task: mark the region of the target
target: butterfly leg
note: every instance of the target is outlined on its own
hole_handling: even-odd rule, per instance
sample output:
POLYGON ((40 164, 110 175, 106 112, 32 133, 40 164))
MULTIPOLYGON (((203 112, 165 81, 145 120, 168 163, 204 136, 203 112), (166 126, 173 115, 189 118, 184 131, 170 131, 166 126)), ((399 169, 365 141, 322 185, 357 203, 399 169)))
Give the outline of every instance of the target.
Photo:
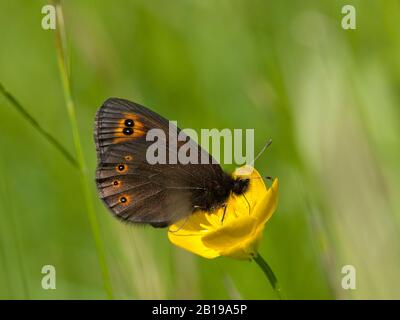
POLYGON ((224 210, 221 220, 221 224, 223 224, 223 223, 225 216, 227 208, 227 204, 225 204, 227 203, 223 204, 224 210))
POLYGON ((249 212, 249 216, 250 214, 250 205, 244 193, 242 194, 247 204, 249 212))

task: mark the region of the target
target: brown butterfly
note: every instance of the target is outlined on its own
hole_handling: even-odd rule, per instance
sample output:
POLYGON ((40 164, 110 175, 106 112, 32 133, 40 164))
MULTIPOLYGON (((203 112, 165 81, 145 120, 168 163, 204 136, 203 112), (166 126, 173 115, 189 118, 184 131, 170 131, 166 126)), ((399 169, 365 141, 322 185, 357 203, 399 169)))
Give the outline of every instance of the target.
POLYGON ((222 170, 221 166, 203 149, 193 140, 185 135, 185 142, 177 142, 177 149, 171 152, 177 152, 184 143, 196 144, 198 152, 198 164, 191 163, 183 164, 178 160, 176 164, 150 164, 146 158, 146 151, 153 141, 146 141, 146 134, 151 129, 160 129, 165 132, 167 151, 171 150, 172 140, 177 141, 177 134, 183 134, 180 129, 175 127, 175 134, 171 135, 170 122, 156 113, 141 105, 123 99, 111 98, 103 103, 96 115, 94 137, 97 151, 98 163, 96 174, 96 183, 100 197, 115 216, 125 221, 141 224, 150 224, 154 227, 165 227, 199 210, 210 211, 224 206, 228 198, 231 194, 241 195, 247 190, 250 183, 249 179, 234 178, 222 170), (208 164, 201 164, 200 159, 209 159, 208 164))

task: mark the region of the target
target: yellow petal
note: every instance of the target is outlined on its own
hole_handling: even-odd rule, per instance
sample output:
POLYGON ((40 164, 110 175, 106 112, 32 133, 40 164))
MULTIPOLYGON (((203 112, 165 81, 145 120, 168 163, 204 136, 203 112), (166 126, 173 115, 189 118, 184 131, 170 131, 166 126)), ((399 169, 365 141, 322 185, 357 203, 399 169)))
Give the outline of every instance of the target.
POLYGON ((263 234, 263 225, 259 225, 257 220, 251 217, 240 217, 232 223, 209 233, 203 237, 203 241, 206 246, 218 251, 221 256, 225 256, 237 259, 250 259, 256 255, 257 249, 263 234))
POLYGON ((259 220, 259 225, 263 225, 267 222, 274 212, 277 206, 278 198, 278 179, 274 179, 272 186, 268 190, 259 200, 252 212, 253 217, 259 220))
POLYGON ((242 216, 232 220, 228 223, 224 223, 221 227, 211 231, 207 232, 202 239, 203 243, 208 247, 213 249, 219 251, 225 250, 234 246, 252 236, 253 232, 257 230, 257 220, 250 216, 242 216))
POLYGON ((218 252, 214 250, 210 249, 205 246, 201 240, 202 237, 207 231, 211 226, 205 216, 205 212, 200 212, 191 215, 188 217, 177 222, 169 227, 168 233, 168 237, 171 242, 177 246, 206 258, 210 259, 219 256, 218 252))
POLYGON ((177 233, 168 232, 168 237, 171 242, 175 245, 193 253, 201 256, 205 258, 211 259, 220 256, 219 252, 204 245, 201 239, 203 237, 199 234, 188 235, 190 234, 180 235, 177 233))
POLYGON ((187 217, 180 220, 169 227, 168 231, 174 233, 181 235, 186 234, 201 233, 205 230, 209 229, 211 227, 210 223, 206 217, 204 212, 197 212, 187 217))
POLYGON ((263 233, 264 226, 259 226, 256 231, 252 233, 252 236, 247 238, 242 242, 237 244, 237 245, 227 249, 220 252, 221 256, 224 256, 236 259, 240 259, 240 260, 253 258, 257 254, 257 250, 262 237, 263 233))

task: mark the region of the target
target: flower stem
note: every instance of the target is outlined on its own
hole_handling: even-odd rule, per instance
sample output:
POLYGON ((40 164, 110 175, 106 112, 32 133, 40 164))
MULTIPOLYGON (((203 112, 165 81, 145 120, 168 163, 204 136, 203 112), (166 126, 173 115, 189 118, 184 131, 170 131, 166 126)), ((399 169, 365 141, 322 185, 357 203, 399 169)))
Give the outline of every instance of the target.
POLYGON ((257 254, 253 259, 258 265, 262 270, 267 277, 273 289, 276 293, 279 299, 282 300, 281 291, 279 283, 277 279, 277 278, 269 265, 263 257, 258 253, 257 254))
POLYGON ((111 284, 110 277, 105 255, 105 248, 101 237, 98 219, 96 214, 92 197, 92 193, 89 184, 89 179, 87 171, 86 162, 83 152, 78 127, 74 101, 72 97, 70 82, 70 78, 68 66, 66 34, 63 16, 62 8, 59 0, 54 0, 54 4, 56 5, 57 23, 56 38, 56 51, 63 91, 67 110, 71 126, 77 162, 79 167, 81 185, 83 192, 86 205, 86 209, 91 227, 103 280, 103 284, 109 300, 113 298, 113 294, 111 284))

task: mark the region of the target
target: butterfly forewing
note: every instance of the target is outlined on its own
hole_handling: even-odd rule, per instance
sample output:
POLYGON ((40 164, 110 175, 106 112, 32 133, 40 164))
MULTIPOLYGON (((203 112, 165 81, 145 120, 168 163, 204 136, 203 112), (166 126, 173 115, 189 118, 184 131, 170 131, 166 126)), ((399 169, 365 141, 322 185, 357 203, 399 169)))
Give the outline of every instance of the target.
MULTIPOLYGON (((180 164, 178 159, 178 164, 149 164, 146 158, 147 149, 154 141, 146 141, 146 133, 151 129, 160 129, 165 132, 166 146, 168 151, 177 152, 177 148, 171 148, 170 139, 176 139, 181 129, 169 130, 171 124, 164 118, 143 106, 121 99, 111 98, 104 103, 97 113, 95 123, 95 140, 98 159, 98 166, 96 174, 96 180, 99 194, 109 209, 119 218, 130 222, 141 223, 148 223, 154 226, 166 226, 192 213, 194 209, 195 193, 205 188, 205 183, 221 176, 222 170, 219 164, 180 164)), ((214 161, 210 155, 197 145, 194 141, 187 137, 188 143, 196 144, 198 151, 198 161, 203 157, 209 157, 210 161, 214 161)), ((178 148, 183 143, 178 141, 178 148)))

